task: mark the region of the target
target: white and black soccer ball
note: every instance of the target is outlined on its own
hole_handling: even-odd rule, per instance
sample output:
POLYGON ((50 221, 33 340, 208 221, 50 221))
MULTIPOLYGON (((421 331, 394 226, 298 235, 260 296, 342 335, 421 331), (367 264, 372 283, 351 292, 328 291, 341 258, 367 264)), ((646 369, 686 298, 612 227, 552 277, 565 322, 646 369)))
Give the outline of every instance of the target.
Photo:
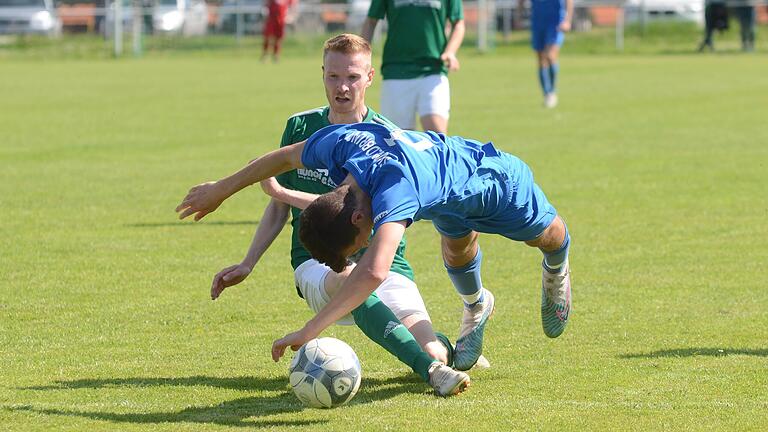
POLYGON ((289 382, 296 396, 307 406, 315 408, 333 408, 344 404, 351 400, 358 391, 361 381, 361 367, 357 356, 350 346, 340 340, 329 337, 310 340, 298 350, 292 359, 289 369, 289 382))

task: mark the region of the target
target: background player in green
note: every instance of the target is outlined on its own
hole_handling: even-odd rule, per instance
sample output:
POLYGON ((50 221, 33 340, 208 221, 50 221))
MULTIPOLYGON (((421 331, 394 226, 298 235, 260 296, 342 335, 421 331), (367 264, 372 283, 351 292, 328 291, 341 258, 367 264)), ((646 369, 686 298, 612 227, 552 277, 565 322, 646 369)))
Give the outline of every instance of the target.
MULTIPOLYGON (((414 282, 412 269, 403 256, 405 245, 403 241, 393 263, 389 277, 363 305, 352 313, 355 323, 372 339, 410 366, 434 387, 439 394, 448 395, 462 390, 469 380, 468 376, 437 363, 433 359, 448 363, 450 342, 437 340, 423 301, 414 282), (399 319, 408 329, 399 324, 399 319)), ((390 123, 365 105, 365 92, 372 82, 373 74, 370 47, 365 40, 355 35, 341 35, 326 41, 323 62, 323 78, 329 106, 319 108, 299 113, 289 118, 282 138, 281 147, 307 139, 311 134, 328 125, 363 121, 390 123)), ((352 267, 339 274, 314 259, 298 240, 298 223, 301 210, 273 198, 266 208, 247 254, 242 262, 225 268, 214 277, 211 289, 211 298, 216 299, 224 289, 242 282, 251 272, 263 254, 284 227, 290 211, 293 215, 291 261, 298 293, 315 312, 321 310, 334 294, 351 271, 352 267)), ((300 169, 285 173, 279 177, 279 184, 273 179, 264 182, 263 187, 277 196, 282 187, 304 192, 301 202, 290 203, 304 209, 319 194, 328 192, 337 186, 329 179, 327 171, 300 169)), ((345 317, 340 324, 352 324, 353 317, 345 317)))
POLYGON ((423 129, 446 133, 450 108, 450 91, 447 72, 458 70, 460 65, 456 53, 463 40, 465 29, 461 0, 373 0, 368 12, 368 17, 363 25, 362 36, 370 42, 378 21, 386 18, 388 25, 387 37, 384 48, 381 72, 383 79, 381 94, 381 112, 402 129, 415 129, 415 116, 419 116, 423 129), (451 23, 450 36, 446 37, 446 21, 451 23))

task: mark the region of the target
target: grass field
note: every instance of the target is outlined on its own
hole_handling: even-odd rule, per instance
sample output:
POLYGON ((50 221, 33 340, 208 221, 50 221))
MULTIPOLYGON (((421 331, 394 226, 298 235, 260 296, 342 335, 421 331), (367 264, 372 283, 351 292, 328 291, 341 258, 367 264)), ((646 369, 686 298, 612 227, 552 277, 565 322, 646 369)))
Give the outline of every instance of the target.
MULTIPOLYGON (((288 258, 288 228, 243 286, 229 289, 214 303, 208 297, 210 279, 220 268, 240 261, 267 200, 256 189, 243 192, 201 223, 178 222, 173 209, 191 185, 223 176, 276 145, 288 115, 323 104, 318 56, 296 52, 277 65, 257 63, 254 56, 209 56, 190 54, 134 60, 3 60, 0 75, 0 429, 9 431, 92 430, 426 430, 764 430, 768 429, 768 292, 765 288, 768 229, 768 126, 768 56, 736 53, 699 56, 678 53, 606 55, 564 52, 559 108, 542 110, 530 53, 510 47, 485 56, 466 49, 461 72, 451 77, 454 99, 451 128, 454 133, 491 141, 526 160, 571 229, 575 311, 566 334, 554 341, 543 336, 539 316, 539 253, 496 237, 483 236, 485 284, 497 294, 497 312, 488 329, 486 353, 494 368, 473 374, 469 391, 455 398, 439 399, 412 373, 352 328, 333 327, 325 333, 350 342, 362 360, 364 377, 360 392, 350 405, 331 411, 304 409, 287 388, 287 357, 276 365, 269 357, 270 342, 311 317, 307 307, 295 296, 288 258)), ((436 327, 455 337, 461 306, 441 266, 437 235, 428 223, 418 223, 409 230, 409 256, 436 327)), ((378 107, 378 82, 369 95, 371 106, 378 107)))

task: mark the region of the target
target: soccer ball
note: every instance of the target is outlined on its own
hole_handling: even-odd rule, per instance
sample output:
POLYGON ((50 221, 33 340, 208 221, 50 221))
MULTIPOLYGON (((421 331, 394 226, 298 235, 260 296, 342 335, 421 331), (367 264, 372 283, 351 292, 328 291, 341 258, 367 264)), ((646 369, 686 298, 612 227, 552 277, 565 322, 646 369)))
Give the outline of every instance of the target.
POLYGON ((357 392, 361 381, 361 368, 358 358, 352 348, 344 342, 335 338, 325 337, 318 339, 313 339, 301 347, 294 356, 289 367, 289 382, 296 396, 307 406, 315 408, 333 408, 344 404, 353 398, 357 392))

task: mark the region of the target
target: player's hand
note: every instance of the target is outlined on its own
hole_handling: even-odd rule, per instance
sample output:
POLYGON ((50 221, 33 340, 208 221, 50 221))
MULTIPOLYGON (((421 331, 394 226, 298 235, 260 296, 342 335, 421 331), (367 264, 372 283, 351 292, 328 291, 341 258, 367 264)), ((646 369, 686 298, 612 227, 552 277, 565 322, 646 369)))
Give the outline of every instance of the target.
POLYGON ((570 20, 564 20, 564 21, 560 23, 558 27, 560 31, 565 32, 569 32, 571 29, 571 24, 570 20))
POLYGON ((211 287, 211 299, 216 300, 225 288, 238 284, 247 278, 253 269, 242 263, 236 265, 230 266, 217 273, 213 279, 211 287))
POLYGON ((292 351, 296 351, 301 348, 304 344, 316 337, 316 335, 311 335, 307 332, 306 327, 296 332, 290 333, 280 339, 274 341, 273 343, 271 352, 273 361, 277 362, 284 355, 286 348, 290 347, 292 351))
POLYGON ((278 181, 273 177, 264 180, 260 182, 260 186, 265 193, 271 197, 279 200, 282 192, 283 188, 278 181))
POLYGON ((446 52, 441 55, 441 60, 446 67, 450 71, 456 71, 460 69, 460 64, 458 59, 454 53, 446 52))
POLYGON ((218 189, 218 182, 207 182, 191 188, 181 203, 177 206, 175 210, 179 215, 179 219, 183 219, 195 213, 194 220, 198 221, 208 214, 214 211, 220 206, 224 199, 218 189))

